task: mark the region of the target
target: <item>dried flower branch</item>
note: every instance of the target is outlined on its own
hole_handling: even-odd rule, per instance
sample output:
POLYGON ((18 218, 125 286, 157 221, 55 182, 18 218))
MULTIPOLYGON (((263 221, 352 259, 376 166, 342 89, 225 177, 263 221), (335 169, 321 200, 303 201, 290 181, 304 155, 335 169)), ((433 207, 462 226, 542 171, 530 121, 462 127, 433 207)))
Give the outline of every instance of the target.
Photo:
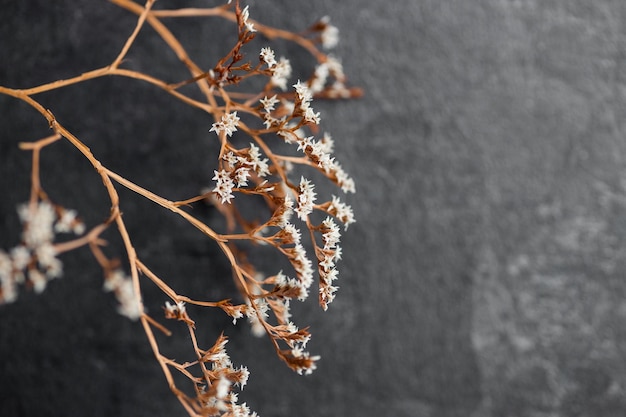
POLYGON ((61 254, 84 247, 88 248, 104 271, 104 290, 114 293, 119 303, 118 313, 140 321, 170 387, 190 416, 254 416, 245 404, 239 404, 234 388, 244 388, 249 375, 247 369, 232 365, 225 348, 227 340, 223 333, 209 349, 198 346, 195 322, 187 310, 188 305, 219 309, 236 321, 247 317, 255 334, 268 336, 279 357, 294 371, 307 374, 313 371, 319 358, 304 351, 311 336, 306 328, 300 329, 291 321, 290 301, 307 299, 317 271, 319 278, 318 301, 324 310, 334 300, 338 275, 336 264, 341 258, 339 221, 346 228, 355 221, 352 209, 337 196, 325 201, 318 195, 314 183, 296 167, 314 169, 347 193, 355 192, 354 182, 332 155, 334 143, 329 133, 315 140, 322 117, 311 107, 315 98, 352 98, 361 95, 360 89, 348 87, 340 61, 321 50, 335 47, 339 33, 326 16, 300 34, 269 27, 251 19, 249 6, 241 7, 239 1, 205 9, 151 10, 155 0, 147 0, 144 7, 130 0, 111 0, 116 4, 138 15, 137 24, 118 55, 110 65, 69 78, 26 89, 14 89, 0 86, 0 93, 26 102, 45 118, 54 134, 38 141, 20 144, 21 148, 32 153, 31 187, 29 202, 17 207, 23 230, 20 243, 8 251, 0 250, 0 303, 15 302, 21 285, 41 293, 50 281, 62 275, 61 254), (83 142, 64 127, 35 97, 39 94, 105 76, 127 77, 149 83, 187 104, 211 115, 215 121, 206 133, 215 136, 220 150, 214 171, 213 184, 200 194, 183 201, 171 201, 148 190, 104 166, 83 142), (177 292, 138 258, 125 223, 120 214, 118 187, 123 187, 182 217, 219 245, 232 267, 234 279, 241 293, 241 302, 197 300, 177 292), (54 202, 45 192, 39 178, 41 151, 60 140, 66 140, 82 153, 100 176, 111 203, 109 216, 104 223, 88 228, 75 211, 54 202), (237 43, 211 68, 201 68, 188 55, 184 47, 162 22, 166 18, 183 18, 187 16, 219 17, 233 22, 237 33, 237 43), (150 25, 189 71, 189 78, 174 83, 122 67, 124 59, 145 25, 150 25), (172 332, 144 311, 140 274, 159 288, 166 297, 163 307, 163 318, 182 322, 192 340, 193 360, 182 363, 166 357, 160 351, 153 328, 168 335, 172 332), (292 68, 287 58, 277 59, 275 51, 266 45, 249 61, 244 51, 259 33, 269 39, 281 38, 294 42, 309 51, 318 64, 309 77, 290 82, 292 68), (261 271, 248 261, 242 245, 246 241, 273 247, 277 256, 286 258, 293 269, 289 275, 279 271, 261 271), (225 230, 219 233, 188 212, 188 207, 203 202, 212 203, 225 218, 225 230), (114 224, 125 246, 128 274, 120 261, 108 257, 103 249, 102 233, 114 224), (270 214, 267 218, 246 218, 239 207, 249 196, 260 196, 270 214), (190 395, 174 383, 174 373, 185 375, 193 388, 190 395), (183 85, 195 85, 204 97, 200 101, 180 91, 183 85), (243 80, 260 79, 260 89, 253 91, 243 80), (303 241, 304 229, 316 256, 310 256, 303 241), (248 145, 242 146, 233 140, 246 136, 248 145))

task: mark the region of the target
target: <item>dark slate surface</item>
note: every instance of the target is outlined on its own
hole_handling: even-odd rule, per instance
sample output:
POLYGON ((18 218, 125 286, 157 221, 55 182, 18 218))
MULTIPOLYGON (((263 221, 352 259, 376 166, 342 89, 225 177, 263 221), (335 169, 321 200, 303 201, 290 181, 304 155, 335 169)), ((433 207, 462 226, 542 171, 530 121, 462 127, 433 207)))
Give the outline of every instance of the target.
MULTIPOLYGON (((241 397, 263 416, 299 416, 516 417, 622 416, 626 411, 625 213, 625 90, 626 5, 623 1, 439 0, 385 2, 357 0, 307 2, 282 0, 252 5, 252 17, 289 28, 302 28, 314 18, 328 14, 343 33, 338 52, 354 84, 365 87, 366 95, 361 101, 319 104, 325 126, 337 140, 337 155, 357 181, 358 192, 351 200, 359 220, 345 236, 340 295, 326 314, 310 303, 299 307, 298 324, 312 324, 312 350, 324 357, 314 375, 300 378, 281 366, 266 341, 252 338, 245 327, 234 327, 220 314, 207 318, 205 344, 225 325, 233 359, 250 367, 253 376, 241 397)), ((115 314, 113 300, 101 291, 101 277, 86 251, 64 257, 66 276, 40 295, 22 294, 17 303, 0 308, 0 416, 90 415, 95 416, 158 416, 185 414, 168 390, 139 326, 115 314)), ((42 101, 110 167, 173 199, 189 196, 209 181, 213 151, 205 145, 210 120, 147 86, 118 79, 108 79, 42 96, 42 101)), ((0 84, 22 88, 88 70, 111 62, 135 19, 111 4, 86 2, 0 1, 0 84)), ((231 291, 225 263, 195 231, 126 192, 122 208, 141 256, 161 275, 180 278, 180 287, 224 297, 231 291)), ((18 235, 14 206, 27 198, 29 156, 17 150, 17 142, 47 135, 47 127, 27 106, 1 96, 0 169, 1 245, 8 249, 18 235)), ((45 152, 46 188, 95 224, 107 214, 98 178, 70 146, 58 144, 45 152)), ((167 76, 174 69, 174 57, 156 58, 159 42, 147 36, 138 43, 128 64, 167 76)), ((204 53, 211 32, 193 20, 177 27, 197 54, 204 53)), ((187 342, 183 338, 163 341, 172 352, 182 352, 187 342)), ((120 249, 111 232, 111 251, 120 249)), ((154 296, 153 311, 162 300, 154 296)))

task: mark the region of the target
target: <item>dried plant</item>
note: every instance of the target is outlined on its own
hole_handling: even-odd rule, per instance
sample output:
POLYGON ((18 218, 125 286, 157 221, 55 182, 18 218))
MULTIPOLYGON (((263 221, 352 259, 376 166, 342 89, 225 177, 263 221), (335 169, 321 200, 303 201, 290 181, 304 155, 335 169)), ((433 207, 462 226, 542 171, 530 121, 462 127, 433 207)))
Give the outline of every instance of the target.
POLYGON ((307 170, 317 171, 347 193, 355 192, 355 184, 332 155, 333 142, 329 134, 319 135, 320 114, 310 105, 314 98, 348 98, 360 96, 360 90, 348 87, 339 60, 322 51, 337 44, 337 29, 324 17, 301 34, 273 28, 249 19, 249 7, 242 8, 238 2, 199 9, 153 10, 154 0, 148 0, 143 6, 130 0, 110 0, 138 16, 137 25, 111 64, 73 77, 30 88, 17 89, 0 86, 0 93, 25 101, 47 120, 54 134, 38 141, 19 144, 22 149, 32 153, 30 200, 17 209, 24 228, 20 244, 7 251, 0 250, 0 303, 14 302, 21 287, 43 292, 49 281, 62 275, 61 254, 87 246, 104 271, 104 289, 113 292, 119 301, 119 313, 140 322, 172 391, 191 416, 254 416, 245 404, 239 404, 234 388, 246 385, 248 369, 233 366, 225 349, 227 339, 222 334, 210 348, 199 347, 194 320, 187 311, 186 304, 220 309, 234 320, 247 318, 256 334, 268 336, 279 357, 294 371, 307 374, 315 369, 317 358, 305 350, 310 333, 291 322, 290 300, 306 300, 316 275, 319 279, 318 301, 325 310, 335 297, 337 275, 336 262, 341 258, 339 222, 346 228, 355 221, 351 208, 336 196, 320 202, 313 182, 304 175, 307 170), (148 190, 104 166, 89 148, 36 99, 38 94, 106 76, 125 77, 149 83, 186 104, 206 112, 216 121, 206 131, 219 149, 219 159, 215 163, 213 185, 184 201, 171 201, 148 190), (126 188, 185 219, 217 244, 230 263, 242 302, 202 300, 180 294, 138 258, 120 210, 119 187, 126 188), (62 206, 45 193, 40 180, 40 155, 49 145, 62 140, 68 141, 88 160, 99 175, 112 205, 106 222, 87 228, 75 211, 62 206), (238 41, 212 68, 199 68, 165 24, 164 18, 183 18, 189 16, 217 17, 231 21, 238 41), (189 71, 189 79, 170 82, 124 67, 124 59, 143 27, 149 24, 189 71), (183 322, 190 337, 194 355, 191 361, 179 362, 162 355, 154 330, 170 335, 171 331, 144 310, 141 288, 147 281, 156 284, 166 297, 164 318, 183 322), (318 62, 310 75, 289 86, 292 70, 288 58, 278 58, 269 46, 250 54, 246 45, 258 34, 269 40, 279 38, 299 44, 318 62), (291 272, 261 270, 249 261, 246 252, 262 244, 270 248, 293 267, 291 272), (224 217, 224 232, 218 232, 190 213, 195 204, 212 203, 224 217), (106 255, 102 232, 115 226, 123 242, 127 259, 123 262, 106 255), (251 201, 264 207, 252 219, 240 208, 251 201), (176 372, 188 378, 189 387, 179 387, 174 381, 176 372), (192 98, 182 86, 195 86, 204 99, 192 98), (266 218, 257 218, 263 212, 269 213, 266 218))

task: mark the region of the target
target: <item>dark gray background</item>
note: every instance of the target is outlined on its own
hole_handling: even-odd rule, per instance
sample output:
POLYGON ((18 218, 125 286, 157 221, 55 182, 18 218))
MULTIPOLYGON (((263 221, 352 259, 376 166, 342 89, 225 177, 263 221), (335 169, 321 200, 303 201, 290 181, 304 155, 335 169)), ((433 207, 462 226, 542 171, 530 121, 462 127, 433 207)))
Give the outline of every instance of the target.
MULTIPOLYGON (((341 31, 340 55, 352 83, 366 89, 360 101, 317 104, 325 127, 337 141, 337 157, 356 180, 358 193, 350 199, 359 221, 345 234, 339 297, 324 314, 311 302, 298 308, 297 324, 312 324, 311 350, 323 356, 316 373, 300 378, 277 361, 267 340, 253 339, 245 326, 234 327, 221 314, 207 318, 205 344, 224 326, 231 339, 230 348, 235 363, 248 364, 253 375, 240 398, 263 416, 392 416, 423 417, 622 416, 626 411, 625 203, 626 5, 623 1, 508 0, 290 1, 253 1, 251 17, 286 28, 298 29, 327 14, 341 31)), ((66 275, 40 295, 22 293, 17 303, 0 308, 0 414, 4 416, 88 415, 93 416, 168 416, 185 414, 168 389, 139 326, 114 313, 115 301, 101 291, 101 274, 86 250, 64 257, 66 275)), ((215 150, 207 146, 211 120, 149 86, 112 77, 39 97, 61 122, 86 141, 103 164, 171 199, 188 197, 209 182, 215 150)), ((115 56, 136 18, 110 4, 87 1, 0 1, 0 85, 27 87, 107 65, 115 56)), ((193 228, 125 192, 122 207, 140 256, 161 275, 181 280, 179 288, 225 297, 232 292, 225 263, 193 228)), ((7 250, 19 236, 15 205, 27 199, 29 156, 17 149, 18 142, 46 136, 48 128, 37 114, 18 101, 0 96, 0 241, 7 250)), ((45 187, 60 202, 79 209, 89 225, 101 221, 108 213, 98 177, 70 146, 59 143, 44 153, 45 187)), ((177 69, 174 55, 158 55, 162 44, 148 31, 129 56, 128 66, 169 78, 177 69)), ((188 21, 174 26, 196 58, 208 65, 217 52, 210 36, 227 28, 188 21)), ((174 352, 183 352, 188 342, 182 337, 162 342, 174 352)), ((297 50, 282 44, 278 52, 298 58, 297 50)), ((112 232, 111 254, 120 249, 112 232)), ((153 312, 162 301, 154 292, 153 312)))

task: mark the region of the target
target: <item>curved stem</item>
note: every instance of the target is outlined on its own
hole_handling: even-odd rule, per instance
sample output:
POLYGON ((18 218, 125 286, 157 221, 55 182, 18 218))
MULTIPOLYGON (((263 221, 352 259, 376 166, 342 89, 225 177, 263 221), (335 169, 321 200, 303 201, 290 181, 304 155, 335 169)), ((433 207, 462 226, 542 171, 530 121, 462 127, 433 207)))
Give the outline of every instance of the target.
POLYGON ((97 238, 109 226, 108 223, 104 223, 95 227, 87 234, 79 238, 72 240, 60 243, 55 244, 54 248, 57 253, 61 253, 70 251, 78 248, 92 243, 98 244, 102 244, 105 242, 97 238))
POLYGON ((127 40, 118 56, 111 65, 111 68, 117 68, 128 52, 131 46, 134 42, 145 21, 147 16, 155 1, 156 0, 147 0, 143 11, 140 15, 138 21, 134 30, 127 40))
POLYGON ((188 213, 179 208, 177 204, 171 201, 157 195, 135 184, 116 173, 108 169, 103 167, 104 172, 111 178, 125 187, 169 210, 179 215, 207 235, 216 241, 223 242, 224 238, 215 232, 205 224, 188 213))
MULTIPOLYGON (((299 45, 308 51, 320 62, 326 61, 326 55, 317 48, 312 40, 292 32, 271 27, 260 23, 252 19, 247 20, 253 24, 255 29, 270 39, 280 38, 291 41, 299 45)), ((236 23, 237 19, 235 13, 221 8, 206 9, 198 8, 182 8, 175 10, 160 10, 151 12, 151 16, 162 17, 178 17, 219 16, 236 23)))

